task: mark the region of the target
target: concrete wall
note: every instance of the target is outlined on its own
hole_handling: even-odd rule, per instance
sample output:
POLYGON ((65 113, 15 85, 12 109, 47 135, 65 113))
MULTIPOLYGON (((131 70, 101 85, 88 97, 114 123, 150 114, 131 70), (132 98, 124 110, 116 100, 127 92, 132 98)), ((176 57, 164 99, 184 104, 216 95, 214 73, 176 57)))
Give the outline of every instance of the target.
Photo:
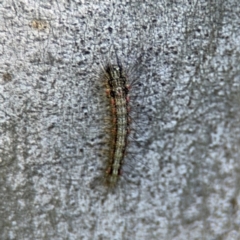
POLYGON ((239 239, 239 217, 240 98, 240 9, 238 0, 193 1, 152 1, 93 1, 34 1, 28 0, 14 1, 0 1, 0 239, 7 239, 144 239, 239 239), (105 91, 99 80, 99 71, 106 62, 116 63, 116 52, 126 70, 133 68, 128 81, 136 81, 130 92, 130 100, 132 121, 129 142, 121 179, 116 189, 108 192, 101 185, 102 168, 106 160, 106 118, 109 110, 105 102, 105 91))

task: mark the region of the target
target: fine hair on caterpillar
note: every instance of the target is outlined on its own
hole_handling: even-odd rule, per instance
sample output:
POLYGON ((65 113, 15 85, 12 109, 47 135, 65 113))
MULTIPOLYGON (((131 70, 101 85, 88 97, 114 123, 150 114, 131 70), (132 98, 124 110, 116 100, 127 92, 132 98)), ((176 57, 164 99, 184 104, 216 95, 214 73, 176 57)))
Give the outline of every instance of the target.
POLYGON ((142 91, 141 77, 142 69, 141 61, 144 55, 142 55, 138 58, 135 63, 130 66, 123 66, 115 50, 115 62, 113 57, 104 63, 101 63, 100 73, 98 73, 99 79, 97 83, 97 91, 102 92, 99 96, 103 105, 105 105, 104 116, 102 119, 102 125, 106 125, 98 130, 99 138, 103 140, 106 143, 99 145, 99 159, 97 161, 102 161, 100 164, 101 171, 90 186, 104 185, 111 189, 115 187, 119 182, 120 178, 127 179, 128 182, 136 182, 136 179, 132 176, 137 176, 136 165, 141 160, 136 158, 135 154, 143 151, 147 148, 143 146, 144 140, 138 141, 139 136, 144 139, 143 135, 147 133, 146 128, 151 120, 146 117, 142 111, 144 108, 145 97, 142 91), (141 124, 144 124, 144 120, 146 125, 142 128, 141 124))

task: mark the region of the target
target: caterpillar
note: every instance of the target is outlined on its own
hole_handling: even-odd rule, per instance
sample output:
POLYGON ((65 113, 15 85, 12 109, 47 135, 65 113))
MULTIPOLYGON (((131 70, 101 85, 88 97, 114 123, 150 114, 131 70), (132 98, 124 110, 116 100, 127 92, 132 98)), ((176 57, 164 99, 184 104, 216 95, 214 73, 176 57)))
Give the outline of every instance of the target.
POLYGON ((118 179, 121 174, 121 168, 124 161, 127 145, 127 141, 130 130, 129 129, 130 122, 129 115, 129 98, 128 94, 130 87, 128 84, 127 78, 119 61, 118 60, 118 65, 107 64, 104 70, 104 78, 106 82, 106 92, 109 99, 110 106, 111 112, 111 136, 109 144, 109 159, 107 164, 107 168, 105 172, 105 182, 110 188, 114 187, 117 183, 118 179))

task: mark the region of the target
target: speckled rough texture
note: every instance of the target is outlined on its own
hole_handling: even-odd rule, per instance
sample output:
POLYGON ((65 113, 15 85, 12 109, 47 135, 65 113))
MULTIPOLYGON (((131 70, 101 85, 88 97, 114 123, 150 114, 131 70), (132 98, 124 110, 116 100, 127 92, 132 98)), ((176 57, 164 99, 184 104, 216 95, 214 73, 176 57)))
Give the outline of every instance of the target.
POLYGON ((28 0, 14 1, 0 1, 0 234, 0 239, 77 239, 135 239, 139 240, 154 239, 223 239, 227 240, 240 239, 239 185, 240 129, 240 8, 238 0, 130 1, 38 1, 28 0), (106 192, 100 185, 101 166, 105 160, 104 125, 107 109, 103 101, 104 91, 99 84, 98 74, 102 63, 116 61, 115 50, 125 67, 139 65, 138 88, 131 91, 132 97, 133 131, 125 166, 118 188, 113 192, 106 192))

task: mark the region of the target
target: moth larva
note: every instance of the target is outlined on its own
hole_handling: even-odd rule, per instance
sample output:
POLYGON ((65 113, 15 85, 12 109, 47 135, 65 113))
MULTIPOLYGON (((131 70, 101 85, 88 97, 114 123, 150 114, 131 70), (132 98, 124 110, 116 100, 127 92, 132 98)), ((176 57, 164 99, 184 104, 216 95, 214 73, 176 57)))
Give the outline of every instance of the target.
POLYGON ((129 115, 129 98, 128 94, 130 86, 128 85, 128 81, 126 76, 121 65, 118 60, 118 65, 114 65, 108 64, 104 69, 104 77, 106 81, 107 94, 111 107, 111 136, 109 146, 109 158, 107 166, 105 173, 106 184, 111 187, 115 186, 121 173, 121 168, 123 163, 127 145, 127 141, 129 133, 129 122, 130 124, 129 115))

